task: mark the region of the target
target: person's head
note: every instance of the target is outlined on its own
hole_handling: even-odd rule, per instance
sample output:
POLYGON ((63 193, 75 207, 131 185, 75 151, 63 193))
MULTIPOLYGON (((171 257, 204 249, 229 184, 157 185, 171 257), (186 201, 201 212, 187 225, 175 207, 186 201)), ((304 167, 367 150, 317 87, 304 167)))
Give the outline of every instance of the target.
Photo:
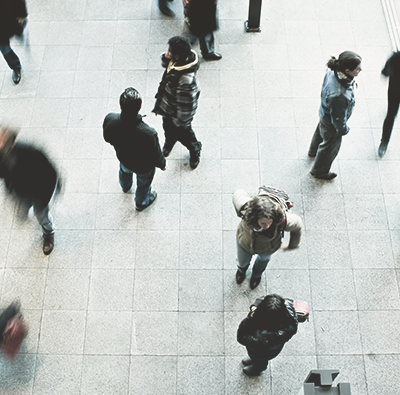
POLYGON ((286 322, 288 315, 284 299, 280 296, 276 294, 270 294, 265 296, 264 300, 259 304, 253 314, 253 318, 257 321, 259 326, 263 328, 269 328, 273 329, 279 327, 286 322))
POLYGON ((273 224, 277 225, 281 223, 284 218, 284 214, 282 209, 279 204, 268 197, 267 196, 259 195, 250 200, 248 207, 244 216, 244 220, 251 226, 257 229, 261 228, 265 230, 272 226, 273 224))
POLYGON ((5 126, 0 126, 0 156, 4 156, 5 155, 12 149, 15 144, 17 137, 18 133, 15 129, 11 129, 5 126))
POLYGON ((122 112, 132 115, 137 115, 141 107, 142 103, 142 99, 139 93, 136 89, 130 87, 125 89, 125 91, 121 94, 120 99, 120 107, 122 112))
POLYGON ((189 39, 185 37, 179 36, 174 36, 168 40, 169 48, 165 56, 166 58, 176 62, 180 60, 183 61, 190 55, 191 51, 191 47, 189 39))
POLYGON ((328 61, 327 66, 331 69, 335 71, 339 71, 351 77, 356 77, 361 71, 361 63, 362 59, 357 53, 350 51, 345 51, 339 55, 338 59, 332 56, 330 60, 328 61))

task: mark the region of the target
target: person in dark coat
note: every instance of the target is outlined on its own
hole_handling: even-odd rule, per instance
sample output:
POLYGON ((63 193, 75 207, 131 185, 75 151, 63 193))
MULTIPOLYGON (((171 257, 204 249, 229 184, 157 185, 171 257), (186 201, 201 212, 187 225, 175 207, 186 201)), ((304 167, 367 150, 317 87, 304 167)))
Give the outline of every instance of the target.
POLYGON ((27 208, 33 207, 34 212, 43 231, 43 251, 45 255, 49 255, 52 251, 54 247, 54 235, 55 229, 50 211, 50 205, 56 195, 60 189, 60 184, 58 175, 55 169, 43 152, 30 145, 18 142, 16 142, 17 132, 0 126, 0 178, 5 179, 5 184, 8 190, 19 202, 19 203, 27 208))
POLYGON ((8 65, 13 71, 12 78, 15 84, 19 84, 21 77, 21 64, 19 58, 11 48, 10 45, 10 38, 15 35, 21 35, 24 27, 24 23, 27 16, 27 12, 25 0, 0 0, 0 49, 8 65))
POLYGON ((120 95, 120 100, 121 114, 111 113, 106 116, 103 125, 103 132, 104 140, 113 146, 120 162, 119 179, 123 192, 127 193, 131 188, 133 184, 133 173, 136 173, 137 183, 136 194, 135 199, 137 211, 141 211, 152 204, 158 195, 155 191, 151 192, 151 185, 155 174, 156 166, 165 171, 166 167, 166 161, 164 156, 161 151, 157 133, 154 129, 150 127, 141 119, 144 117, 138 114, 142 104, 142 100, 138 91, 130 86, 120 95))
POLYGON ((189 27, 191 44, 193 46, 198 37, 202 54, 202 55, 205 60, 218 60, 222 58, 221 54, 215 52, 214 45, 214 38, 213 31, 217 30, 218 26, 217 19, 217 0, 183 0, 186 19, 186 21, 189 27))
POLYGON ((378 150, 378 154, 381 158, 385 155, 392 131, 394 122, 398 112, 400 101, 400 51, 396 52, 388 59, 382 72, 385 77, 389 77, 388 98, 388 108, 386 117, 384 121, 381 142, 378 150))
POLYGON ((237 333, 237 341, 246 347, 248 356, 241 361, 245 366, 242 371, 247 375, 252 376, 257 376, 267 369, 268 361, 279 355, 283 348, 286 342, 290 340, 297 331, 298 323, 296 312, 293 306, 293 301, 289 299, 284 299, 280 296, 276 294, 271 294, 257 299, 254 304, 250 306, 250 311, 247 317, 240 324, 237 333))

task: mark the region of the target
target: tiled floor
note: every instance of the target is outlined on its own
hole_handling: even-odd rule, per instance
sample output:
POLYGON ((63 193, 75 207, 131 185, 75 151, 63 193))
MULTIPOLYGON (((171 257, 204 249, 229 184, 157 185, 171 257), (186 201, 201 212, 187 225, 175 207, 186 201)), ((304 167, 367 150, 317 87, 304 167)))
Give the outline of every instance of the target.
POLYGON ((21 127, 21 138, 44 147, 65 177, 65 191, 53 211, 57 227, 56 248, 48 258, 41 254, 41 233, 35 222, 18 223, 13 204, 0 194, 0 278, 2 307, 19 296, 31 330, 15 363, 0 359, 0 393, 21 395, 224 394, 296 395, 310 368, 336 368, 341 371, 337 381, 351 382, 353 395, 392 395, 400 392, 396 373, 400 368, 400 214, 400 136, 400 123, 396 124, 386 157, 379 159, 376 154, 386 107, 386 82, 379 73, 391 49, 380 0, 271 0, 263 3, 261 34, 245 34, 243 28, 248 10, 248 1, 219 0, 220 29, 216 34, 217 49, 224 55, 220 62, 202 62, 199 75, 202 91, 194 128, 204 147, 199 168, 190 171, 187 151, 178 145, 169 157, 167 172, 158 171, 153 185, 159 196, 152 208, 137 214, 133 202, 134 194, 122 194, 117 180, 118 164, 112 147, 102 141, 102 122, 106 113, 118 110, 118 97, 126 86, 135 86, 142 94, 144 119, 163 136, 160 118, 151 113, 162 72, 158 55, 167 48, 167 39, 184 31, 180 0, 170 3, 178 17, 171 19, 161 15, 154 0, 28 0, 30 47, 12 44, 23 64, 23 81, 15 87, 5 61, 0 60, 0 119, 21 127), (276 253, 258 289, 250 291, 247 280, 239 287, 235 282, 235 230, 238 222, 230 198, 237 187, 254 194, 261 183, 285 188, 295 202, 294 211, 304 219, 305 229, 300 250, 276 253), (335 168, 339 175, 333 182, 321 182, 311 178, 307 148, 318 119, 319 95, 327 59, 345 50, 354 50, 363 57, 363 70, 357 80, 356 107, 335 168), (301 324, 298 332, 260 378, 248 378, 240 371, 245 349, 236 342, 236 328, 255 298, 268 292, 309 301, 312 311, 310 323, 301 324))

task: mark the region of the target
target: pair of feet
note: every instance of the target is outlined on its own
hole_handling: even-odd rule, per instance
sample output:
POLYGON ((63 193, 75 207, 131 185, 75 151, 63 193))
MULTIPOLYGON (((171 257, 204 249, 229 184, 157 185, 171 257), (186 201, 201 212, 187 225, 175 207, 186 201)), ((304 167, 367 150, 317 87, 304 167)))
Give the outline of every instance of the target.
MULTIPOLYGON (((196 169, 198 166, 200 162, 200 158, 201 150, 197 150, 199 151, 194 151, 190 152, 190 166, 192 169, 196 169)), ((173 147, 168 147, 165 143, 162 151, 165 158, 169 156, 171 152, 173 147)))
MULTIPOLYGON (((244 280, 246 276, 246 272, 243 272, 238 269, 236 273, 236 280, 237 284, 241 284, 244 280)), ((259 284, 261 281, 261 277, 254 277, 252 276, 250 280, 250 287, 252 290, 256 288, 259 284)))
MULTIPOLYGON (((335 178, 336 178, 337 174, 333 172, 329 172, 325 174, 315 174, 311 172, 309 173, 315 178, 329 181, 335 178)), ((311 158, 315 158, 316 154, 316 153, 309 152, 308 155, 311 158)))
POLYGON ((242 361, 243 365, 245 365, 245 368, 244 366, 243 371, 246 375, 251 376, 258 376, 263 372, 254 367, 252 359, 249 357, 245 357, 242 361))

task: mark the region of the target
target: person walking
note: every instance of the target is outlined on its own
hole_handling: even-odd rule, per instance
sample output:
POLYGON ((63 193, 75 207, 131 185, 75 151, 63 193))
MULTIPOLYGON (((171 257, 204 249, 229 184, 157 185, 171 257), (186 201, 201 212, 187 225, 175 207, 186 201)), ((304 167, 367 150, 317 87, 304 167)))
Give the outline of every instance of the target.
POLYGON ((381 142, 378 150, 378 154, 381 158, 385 155, 392 131, 395 119, 398 112, 400 101, 400 51, 397 51, 388 59, 382 71, 382 75, 389 78, 388 95, 388 103, 387 114, 383 126, 381 142))
POLYGON ((345 51, 339 55, 339 58, 331 57, 327 64, 327 69, 321 92, 321 104, 319 112, 320 120, 315 131, 310 145, 308 154, 311 158, 315 157, 315 161, 311 171, 311 175, 316 178, 326 180, 332 180, 338 175, 330 170, 331 166, 339 151, 341 145, 342 137, 350 131, 347 122, 351 115, 355 104, 354 95, 354 79, 361 71, 361 57, 356 53, 349 51, 345 51))
POLYGON ((217 20, 217 0, 183 0, 185 19, 188 25, 190 33, 189 32, 189 37, 192 47, 198 38, 199 39, 201 52, 204 59, 207 60, 220 60, 223 56, 220 54, 215 52, 213 31, 217 30, 218 25, 217 20))
POLYGON ((252 276, 250 280, 250 288, 255 289, 260 283, 262 274, 265 270, 273 254, 281 247, 282 241, 283 231, 290 232, 290 240, 288 246, 281 248, 284 250, 296 249, 300 243, 302 228, 302 221, 300 217, 290 211, 287 211, 283 203, 277 198, 270 194, 262 193, 252 198, 243 190, 239 189, 233 195, 233 202, 237 215, 242 218, 238 226, 236 234, 237 256, 238 269, 236 273, 236 283, 241 284, 244 280, 253 255, 257 255, 252 271, 252 276))
POLYGON ((119 180, 123 192, 128 193, 133 184, 133 173, 136 174, 137 185, 135 197, 136 207, 136 211, 142 211, 153 203, 157 197, 157 193, 151 190, 151 186, 155 173, 156 167, 166 171, 166 161, 161 151, 157 133, 154 129, 150 127, 142 120, 143 116, 139 114, 142 104, 142 100, 139 93, 136 89, 129 87, 120 95, 120 103, 121 113, 110 113, 105 117, 103 125, 103 134, 104 140, 113 146, 116 152, 118 160, 120 161, 119 180))
POLYGON ((25 0, 0 0, 0 49, 9 67, 13 70, 12 79, 15 84, 19 84, 21 77, 21 64, 19 58, 11 48, 10 45, 10 38, 15 35, 21 35, 24 28, 24 23, 27 16, 27 12, 25 0))
POLYGON ((8 190, 27 210, 33 206, 34 213, 43 231, 43 254, 48 255, 53 251, 54 245, 54 237, 55 229, 50 211, 50 206, 56 195, 60 190, 60 183, 58 174, 54 167, 43 152, 30 145, 18 142, 16 142, 17 136, 17 132, 5 127, 0 127, 0 178, 5 179, 5 184, 8 190))
POLYGON ((200 92, 197 80, 197 71, 199 67, 198 56, 196 52, 192 50, 188 39, 180 36, 175 36, 168 41, 169 47, 167 52, 161 55, 162 62, 162 66, 166 68, 159 86, 156 96, 156 101, 153 113, 163 116, 163 127, 165 134, 165 142, 163 148, 164 157, 168 157, 174 146, 177 141, 181 142, 190 152, 190 165, 193 170, 199 166, 202 143, 198 141, 191 125, 192 121, 197 109, 200 92))
POLYGON ((250 311, 248 315, 240 324, 237 333, 237 341, 246 347, 248 356, 241 361, 245 366, 242 371, 249 376, 258 376, 266 369, 270 360, 278 356, 287 342, 296 334, 298 326, 298 321, 292 300, 283 298, 276 294, 271 294, 257 299, 250 307, 250 311))

